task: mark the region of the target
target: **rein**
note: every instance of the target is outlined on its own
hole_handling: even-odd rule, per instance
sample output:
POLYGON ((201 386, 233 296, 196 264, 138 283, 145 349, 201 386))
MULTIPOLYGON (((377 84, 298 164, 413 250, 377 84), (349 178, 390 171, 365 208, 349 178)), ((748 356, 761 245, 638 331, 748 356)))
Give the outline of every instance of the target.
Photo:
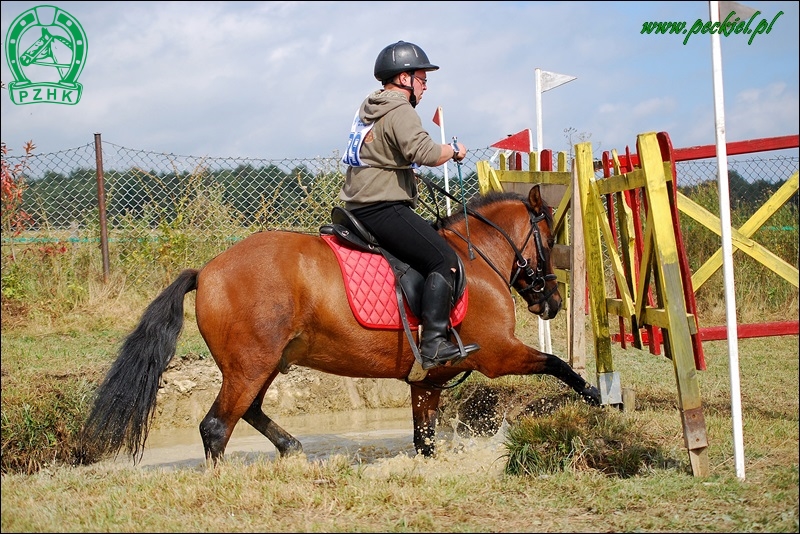
MULTIPOLYGON (((527 286, 516 291, 521 294, 528 292, 543 293, 547 282, 558 279, 555 274, 544 274, 543 261, 537 261, 535 270, 530 264, 530 260, 523 257, 522 253, 505 230, 481 214, 471 209, 426 177, 420 176, 429 189, 434 189, 453 200, 464 205, 465 219, 470 215, 498 231, 506 240, 513 250, 516 258, 516 269, 506 284, 511 290, 523 271, 531 283, 527 286)), ((538 229, 538 223, 547 218, 544 212, 537 215, 525 204, 528 211, 531 228, 522 245, 523 250, 532 236, 533 237, 538 259, 544 259, 544 249, 540 233, 538 229)), ((468 236, 466 237, 451 228, 445 228, 466 242, 472 251, 473 247, 489 266, 505 281, 505 277, 501 272, 479 248, 471 243, 468 236)), ((548 299, 556 288, 539 297, 539 302, 548 299)), ((437 208, 435 212, 437 220, 442 220, 437 208)), ((426 204, 427 209, 432 211, 426 204)))
POLYGON ((473 370, 469 370, 463 372, 459 378, 454 382, 450 384, 440 384, 430 381, 426 378, 421 381, 417 381, 413 382, 407 378, 405 379, 406 383, 417 386, 424 385, 431 389, 445 390, 454 388, 462 383, 472 374, 473 370))

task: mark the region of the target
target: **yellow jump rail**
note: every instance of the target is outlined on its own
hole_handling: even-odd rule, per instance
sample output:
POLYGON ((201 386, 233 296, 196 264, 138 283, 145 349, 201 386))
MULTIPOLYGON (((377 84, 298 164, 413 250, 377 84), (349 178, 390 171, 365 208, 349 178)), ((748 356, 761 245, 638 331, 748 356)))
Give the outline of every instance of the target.
MULTIPOLYGON (((799 274, 798 269, 750 238, 777 211, 798 191, 798 172, 795 172, 770 198, 767 202, 738 229, 732 229, 733 252, 741 250, 786 280, 795 287, 798 287, 799 274)), ((678 191, 679 205, 679 210, 691 217, 718 235, 721 235, 721 226, 719 217, 711 213, 678 191)), ((695 290, 707 281, 722 265, 722 252, 719 248, 692 276, 692 282, 695 290)))
MULTIPOLYGON (((595 178, 591 143, 581 143, 575 146, 579 197, 582 210, 591 316, 594 335, 598 385, 603 404, 622 404, 619 373, 613 370, 612 347, 608 315, 612 314, 630 319, 632 332, 646 325, 659 326, 665 333, 665 354, 673 361, 685 443, 694 475, 708 476, 707 435, 695 365, 691 335, 696 328, 695 316, 687 313, 672 214, 666 181, 671 180, 670 163, 663 161, 656 133, 638 135, 637 142, 640 167, 631 172, 613 175, 599 180, 595 178), (637 282, 633 272, 629 253, 618 254, 602 198, 607 195, 616 195, 620 206, 624 205, 622 193, 634 189, 642 189, 647 198, 648 210, 643 232, 643 253, 638 267, 639 277, 637 282), (620 297, 607 299, 606 292, 603 238, 620 297), (647 289, 652 282, 656 288, 657 306, 647 306, 647 289)), ((632 233, 624 230, 620 236, 620 250, 631 251, 632 233)), ((626 209, 618 210, 619 229, 631 228, 626 209)))

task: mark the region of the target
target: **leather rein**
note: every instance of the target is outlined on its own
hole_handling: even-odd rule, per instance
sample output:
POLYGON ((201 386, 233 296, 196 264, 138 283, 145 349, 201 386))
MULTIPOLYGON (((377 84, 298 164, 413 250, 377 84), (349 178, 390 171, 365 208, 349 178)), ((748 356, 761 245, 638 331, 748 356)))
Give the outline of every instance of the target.
MULTIPOLYGON (((524 241, 521 248, 517 246, 505 230, 481 214, 465 206, 466 213, 495 229, 504 237, 513 250, 516 258, 515 269, 507 282, 504 275, 478 247, 471 243, 468 236, 464 236, 451 228, 445 227, 446 230, 453 233, 471 246, 504 281, 510 290, 512 286, 522 297, 526 293, 533 293, 537 304, 547 300, 555 291, 557 287, 545 292, 547 282, 558 279, 555 274, 545 274, 544 270, 545 258, 544 248, 540 232, 538 228, 538 223, 548 218, 545 213, 536 214, 528 205, 524 203, 529 215, 531 228, 524 241), (535 267, 531 266, 532 258, 525 258, 522 252, 533 237, 537 256, 540 261, 535 262, 535 267), (523 287, 517 287, 520 276, 524 273, 527 285, 523 287)), ((423 176, 419 177, 429 188, 433 188, 456 202, 462 203, 449 193, 423 176)), ((435 212, 425 205, 428 210, 436 214, 437 220, 442 221, 437 208, 435 212)))
MULTIPOLYGON (((534 303, 543 303, 557 290, 557 286, 545 293, 546 282, 556 280, 556 274, 544 274, 545 255, 543 243, 538 227, 538 223, 548 218, 546 213, 536 214, 527 203, 523 202, 529 215, 531 227, 520 249, 505 230, 481 214, 469 208, 451 194, 423 176, 419 175, 420 179, 428 186, 429 190, 434 189, 464 207, 465 216, 471 216, 497 230, 505 239, 513 250, 516 258, 515 269, 508 282, 500 270, 478 247, 471 243, 468 236, 464 236, 452 228, 444 227, 467 243, 471 250, 475 250, 506 284, 510 292, 513 287, 522 297, 526 293, 536 293, 534 303), (531 267, 532 258, 525 258, 522 252, 533 237, 537 256, 541 261, 536 261, 536 267, 531 267), (516 287, 523 272, 527 280, 527 285, 523 287, 516 287)), ((472 369, 463 373, 459 379, 449 384, 437 384, 424 379, 416 384, 423 384, 432 389, 444 390, 453 388, 464 382, 471 375, 472 369)), ((433 210, 425 202, 420 201, 426 209, 435 215, 438 223, 443 221, 437 209, 433 210)))

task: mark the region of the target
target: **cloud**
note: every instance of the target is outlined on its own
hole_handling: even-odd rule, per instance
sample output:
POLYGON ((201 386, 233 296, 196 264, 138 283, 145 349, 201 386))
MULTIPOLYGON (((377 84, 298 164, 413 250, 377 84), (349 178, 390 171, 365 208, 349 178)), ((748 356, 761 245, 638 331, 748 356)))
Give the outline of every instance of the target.
POLYGON ((733 139, 746 139, 798 134, 798 117, 800 113, 797 94, 791 94, 788 90, 787 83, 773 83, 763 87, 746 89, 732 96, 730 107, 726 104, 726 120, 735 126, 735 130, 729 131, 733 139))
MULTIPOLYGON (((78 106, 33 105, 16 106, 2 93, 2 137, 11 147, 33 138, 42 151, 58 151, 92 142, 94 132, 102 133, 104 140, 132 148, 199 156, 297 158, 331 154, 344 146, 353 113, 363 97, 379 86, 372 74, 375 57, 384 46, 400 39, 418 43, 441 69, 429 75, 431 82, 417 110, 436 140, 440 133, 431 120, 437 106, 443 106, 447 137, 457 135, 469 148, 484 148, 508 135, 537 125, 533 79, 535 68, 577 76, 576 80, 542 95, 542 116, 545 146, 559 151, 569 148, 563 131, 569 128, 590 135, 593 143, 608 149, 633 143, 638 132, 667 130, 677 145, 714 143, 713 103, 709 39, 695 39, 686 45, 677 37, 639 34, 643 20, 687 20, 708 17, 704 3, 476 2, 455 6, 448 2, 196 2, 129 2, 120 4, 67 2, 58 5, 79 19, 89 39, 89 58, 80 80, 85 90, 78 106)), ((771 35, 761 35, 752 45, 729 39, 724 42, 729 134, 763 137, 797 132, 798 86, 798 8, 792 1, 758 4, 765 14, 785 10, 771 35)), ((36 2, 2 2, 3 24, 34 6, 36 2)), ((3 81, 12 79, 7 66, 3 64, 3 81)))

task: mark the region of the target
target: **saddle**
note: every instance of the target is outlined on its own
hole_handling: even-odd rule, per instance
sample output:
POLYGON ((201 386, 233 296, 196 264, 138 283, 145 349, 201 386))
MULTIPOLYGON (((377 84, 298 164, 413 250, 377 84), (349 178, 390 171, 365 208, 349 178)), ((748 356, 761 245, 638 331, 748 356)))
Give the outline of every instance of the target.
MULTIPOLYGON (((407 263, 397 258, 381 247, 377 240, 351 212, 341 207, 334 207, 332 211, 332 224, 320 227, 321 237, 332 236, 336 238, 337 244, 360 252, 382 256, 385 260, 394 276, 399 293, 398 298, 402 297, 412 315, 411 322, 418 324, 417 318, 421 316, 422 307, 421 303, 425 277, 407 263)), ((450 323, 454 326, 460 323, 466 312, 466 279, 462 260, 459 256, 457 270, 454 276, 454 304, 450 323)), ((338 254, 340 261, 344 269, 342 255, 338 254)), ((401 315, 405 306, 399 306, 401 315)), ((352 305, 354 300, 349 296, 352 305)), ((361 323, 368 327, 362 319, 361 323)), ((334 246, 329 240, 329 245, 334 246)), ((378 268, 373 266, 373 270, 378 268)))
MULTIPOLYGON (((355 317, 365 327, 404 330, 415 357, 415 362, 407 378, 407 382, 418 382, 424 379, 428 372, 422 368, 422 358, 410 328, 419 329, 425 279, 422 274, 381 247, 377 240, 352 213, 342 207, 334 207, 332 211, 332 224, 320 227, 321 238, 333 249, 343 273, 348 300, 355 317), (393 291, 396 298, 389 297, 393 291)), ((450 324, 455 327, 463 320, 467 310, 467 289, 463 263, 459 256, 457 270, 454 276, 455 284, 454 294, 455 302, 451 309, 450 324)), ((452 328, 451 332, 463 351, 463 346, 456 330, 452 328)), ((469 376, 468 372, 463 375, 462 380, 469 376)))

